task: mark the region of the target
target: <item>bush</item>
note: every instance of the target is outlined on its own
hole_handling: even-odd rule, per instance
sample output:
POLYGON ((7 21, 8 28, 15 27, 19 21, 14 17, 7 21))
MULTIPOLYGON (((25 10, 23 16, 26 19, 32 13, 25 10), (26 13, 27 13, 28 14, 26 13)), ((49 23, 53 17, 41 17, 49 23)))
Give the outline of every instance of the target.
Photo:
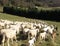
POLYGON ((3 12, 16 15, 21 16, 27 17, 30 18, 42 19, 47 20, 59 21, 60 19, 60 9, 49 10, 45 10, 41 9, 40 11, 38 10, 36 9, 38 8, 30 8, 26 10, 26 8, 20 8, 8 7, 4 7, 3 10, 3 12))

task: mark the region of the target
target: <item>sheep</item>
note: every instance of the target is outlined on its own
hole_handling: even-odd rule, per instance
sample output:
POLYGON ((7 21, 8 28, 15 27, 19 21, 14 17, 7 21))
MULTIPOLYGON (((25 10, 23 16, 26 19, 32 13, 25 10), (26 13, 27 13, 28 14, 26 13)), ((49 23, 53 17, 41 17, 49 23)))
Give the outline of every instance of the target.
POLYGON ((28 41, 29 45, 30 46, 35 46, 35 44, 34 44, 36 40, 34 36, 33 38, 32 38, 28 41))
POLYGON ((5 23, 1 22, 0 21, 0 26, 5 26, 5 23))
POLYGON ((14 22, 13 21, 5 20, 4 23, 9 24, 14 24, 14 22))
POLYGON ((23 31, 25 35, 27 32, 29 32, 30 29, 28 28, 24 28, 23 31))
POLYGON ((51 34, 54 42, 56 36, 57 26, 55 25, 51 25, 51 29, 49 30, 53 30, 53 33, 51 34))
POLYGON ((0 26, 4 28, 6 28, 6 23, 2 22, 0 22, 0 26))
POLYGON ((3 26, 5 28, 9 28, 9 25, 14 23, 12 22, 14 21, 2 20, 1 19, 0 26, 3 26))
POLYGON ((9 41, 11 38, 13 44, 13 40, 14 38, 17 42, 16 37, 16 30, 12 29, 2 29, 0 32, 3 36, 3 41, 2 39, 3 46, 4 46, 5 38, 6 36, 7 40, 8 46, 10 46, 9 41))
POLYGON ((15 24, 17 25, 10 25, 10 28, 15 29, 17 32, 18 35, 21 27, 20 24, 15 24))
POLYGON ((14 24, 21 24, 19 25, 23 24, 23 22, 15 21, 14 24))
POLYGON ((45 39, 47 36, 47 32, 42 32, 41 34, 40 32, 39 38, 40 36, 40 40, 45 40, 45 39))
POLYGON ((29 30, 29 32, 28 39, 31 35, 31 37, 36 37, 37 39, 37 35, 39 31, 39 29, 33 29, 29 30))
MULTIPOLYGON (((49 25, 46 23, 45 22, 40 22, 40 23, 34 22, 34 23, 33 22, 19 22, 19 21, 15 21, 15 22, 9 20, 4 20, 2 19, 0 20, 0 30, 2 29, 2 31, 0 31, 1 34, 3 34, 3 40, 2 41, 4 44, 5 36, 8 38, 7 42, 8 41, 8 46, 9 46, 9 39, 11 39, 12 40, 13 38, 7 37, 8 35, 7 34, 10 34, 9 31, 5 31, 8 30, 8 29, 11 30, 11 32, 14 30, 15 30, 16 32, 15 32, 16 33, 15 36, 12 36, 12 37, 16 37, 17 34, 19 34, 20 31, 23 31, 24 32, 24 34, 27 34, 28 31, 28 39, 29 39, 29 37, 31 38, 32 37, 32 38, 35 37, 36 39, 37 33, 40 33, 40 37, 43 37, 41 39, 44 39, 45 40, 46 37, 46 34, 47 34, 47 30, 49 34, 52 36, 53 40, 55 39, 55 36, 56 36, 56 31, 57 31, 57 28, 56 25, 49 25), (42 33, 42 32, 40 32, 42 29, 44 32, 42 33), (5 29, 5 30, 4 30, 5 29)), ((13 34, 14 34, 14 33, 13 34)), ((12 34, 11 35, 12 35, 12 34)))
POLYGON ((48 26, 42 29, 45 31, 49 31, 48 32, 52 37, 54 41, 54 37, 56 36, 55 33, 56 35, 55 27, 53 25, 49 25, 51 26, 48 26))
POLYGON ((4 22, 6 20, 0 19, 0 22, 4 22))

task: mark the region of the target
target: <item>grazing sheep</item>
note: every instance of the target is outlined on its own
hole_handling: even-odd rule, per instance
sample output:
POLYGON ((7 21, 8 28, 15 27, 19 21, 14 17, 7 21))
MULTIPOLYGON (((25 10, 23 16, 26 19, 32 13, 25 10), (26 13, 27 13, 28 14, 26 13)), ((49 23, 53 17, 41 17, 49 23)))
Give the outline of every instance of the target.
POLYGON ((2 22, 0 22, 0 26, 1 26, 5 28, 5 26, 6 24, 2 22))
POLYGON ((40 34, 40 40, 45 40, 45 39, 47 36, 47 32, 43 32, 41 33, 40 34))
POLYGON ((36 38, 39 31, 39 29, 32 29, 30 30, 29 31, 30 36, 29 34, 28 37, 35 37, 36 38))
POLYGON ((51 25, 51 27, 53 31, 52 36, 54 42, 56 36, 57 26, 55 25, 51 25))
POLYGON ((35 44, 34 44, 36 40, 34 36, 33 38, 32 38, 28 41, 29 45, 30 46, 35 46, 35 44))
POLYGON ((27 32, 29 32, 30 29, 28 28, 24 28, 23 31, 25 35, 27 32))
POLYGON ((53 25, 49 25, 51 26, 48 26, 42 29, 45 31, 49 31, 48 32, 52 37, 54 41, 54 38, 56 35, 55 36, 56 32, 55 27, 53 25))
POLYGON ((9 41, 11 38, 13 44, 13 39, 17 40, 16 39, 16 30, 12 29, 2 29, 0 32, 3 36, 3 41, 2 39, 3 46, 4 46, 5 38, 6 36, 7 40, 8 46, 10 46, 9 41))
POLYGON ((17 32, 18 35, 20 30, 20 27, 21 29, 20 24, 15 24, 17 25, 10 25, 10 28, 15 29, 17 32))
POLYGON ((13 21, 5 20, 4 23, 9 24, 14 24, 14 22, 13 21))
POLYGON ((29 46, 35 46, 34 41, 36 41, 38 35, 42 41, 44 38, 44 41, 47 36, 47 33, 51 35, 53 39, 54 42, 56 36, 57 26, 55 25, 48 25, 47 23, 43 22, 42 21, 38 23, 39 22, 28 22, 24 21, 26 22, 21 22, 17 21, 13 22, 14 21, 0 19, 0 34, 4 35, 3 36, 3 41, 2 39, 3 46, 4 46, 4 43, 7 37, 7 40, 8 46, 10 46, 9 41, 10 40, 11 40, 13 44, 13 40, 14 38, 17 42, 16 37, 17 39, 16 35, 20 33, 21 34, 23 34, 19 32, 22 31, 25 36, 25 34, 28 35, 28 38, 29 42, 28 40, 29 46), (30 38, 31 38, 31 39, 30 40, 30 38))

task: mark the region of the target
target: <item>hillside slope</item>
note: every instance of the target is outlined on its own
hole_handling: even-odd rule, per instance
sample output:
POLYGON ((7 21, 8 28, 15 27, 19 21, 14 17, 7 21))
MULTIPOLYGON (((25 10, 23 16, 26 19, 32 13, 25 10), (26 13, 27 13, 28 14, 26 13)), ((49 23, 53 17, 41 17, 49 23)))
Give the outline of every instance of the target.
MULTIPOLYGON (((37 43, 39 42, 39 38, 36 42, 35 45, 38 46, 60 46, 60 22, 47 21, 43 20, 31 19, 23 17, 21 17, 13 15, 2 13, 0 13, 0 19, 5 19, 13 21, 23 21, 27 22, 25 21, 32 22, 36 22, 43 21, 49 24, 52 24, 57 25, 58 29, 57 35, 58 34, 57 36, 56 34, 56 39, 54 43, 53 44, 52 40, 47 41, 43 41, 43 43, 41 44, 37 43)), ((28 40, 21 40, 19 41, 15 44, 13 46, 21 46, 28 43, 28 40), (19 45, 17 45, 17 44, 18 44, 19 45)), ((6 43, 5 46, 7 46, 6 43)), ((15 41, 13 42, 15 43, 15 41)))
POLYGON ((19 6, 24 7, 22 6, 27 7, 33 7, 37 5, 41 6, 45 6, 46 8, 46 6, 51 7, 59 7, 60 5, 60 0, 0 0, 0 5, 7 6, 5 5, 9 6, 7 5, 14 6, 19 6))

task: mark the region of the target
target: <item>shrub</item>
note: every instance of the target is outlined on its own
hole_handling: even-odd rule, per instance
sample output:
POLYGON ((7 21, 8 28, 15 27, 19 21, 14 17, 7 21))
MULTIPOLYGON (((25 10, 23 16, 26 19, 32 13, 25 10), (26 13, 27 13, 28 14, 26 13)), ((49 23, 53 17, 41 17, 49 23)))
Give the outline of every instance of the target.
POLYGON ((31 8, 25 9, 27 8, 20 8, 8 7, 4 7, 3 10, 3 12, 16 15, 21 16, 32 18, 41 19, 48 20, 59 21, 60 19, 60 9, 48 10, 41 9, 40 11, 36 8, 31 8))

